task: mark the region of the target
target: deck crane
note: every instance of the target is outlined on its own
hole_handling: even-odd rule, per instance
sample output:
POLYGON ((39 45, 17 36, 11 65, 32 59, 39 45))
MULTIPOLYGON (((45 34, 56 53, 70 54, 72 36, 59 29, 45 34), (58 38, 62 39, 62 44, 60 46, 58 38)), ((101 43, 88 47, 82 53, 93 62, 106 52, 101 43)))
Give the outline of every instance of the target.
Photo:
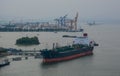
POLYGON ((75 26, 75 30, 77 30, 77 23, 78 17, 78 13, 77 11, 74 22, 75 26))

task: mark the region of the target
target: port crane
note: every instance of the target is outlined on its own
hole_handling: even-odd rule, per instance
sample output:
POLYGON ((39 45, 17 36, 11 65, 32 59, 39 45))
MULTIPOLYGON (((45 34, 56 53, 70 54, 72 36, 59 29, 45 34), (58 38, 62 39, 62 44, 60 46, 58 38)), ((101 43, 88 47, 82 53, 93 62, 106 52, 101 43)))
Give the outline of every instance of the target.
POLYGON ((66 26, 66 22, 67 14, 66 15, 62 17, 62 16, 58 18, 55 19, 56 22, 57 20, 57 24, 62 26, 66 26))
POLYGON ((65 15, 58 18, 54 19, 55 20, 57 25, 60 26, 68 27, 68 29, 72 30, 73 28, 76 32, 77 30, 77 26, 78 16, 78 12, 77 12, 75 17, 76 18, 72 19, 67 18, 68 14, 65 15))

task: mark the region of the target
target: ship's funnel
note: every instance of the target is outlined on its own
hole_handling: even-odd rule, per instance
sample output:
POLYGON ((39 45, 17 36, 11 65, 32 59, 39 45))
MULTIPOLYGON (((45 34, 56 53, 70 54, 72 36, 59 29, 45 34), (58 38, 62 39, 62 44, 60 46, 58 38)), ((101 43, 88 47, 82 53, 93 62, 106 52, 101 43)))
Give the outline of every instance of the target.
POLYGON ((88 37, 88 34, 87 33, 83 33, 83 37, 88 37))

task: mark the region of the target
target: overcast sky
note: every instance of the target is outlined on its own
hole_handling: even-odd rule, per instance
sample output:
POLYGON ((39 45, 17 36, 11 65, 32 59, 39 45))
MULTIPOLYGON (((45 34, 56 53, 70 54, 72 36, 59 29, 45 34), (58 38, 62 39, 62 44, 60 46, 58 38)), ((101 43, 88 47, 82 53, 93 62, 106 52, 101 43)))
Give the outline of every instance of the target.
POLYGON ((79 18, 82 19, 107 19, 116 20, 120 20, 120 0, 0 0, 0 19, 16 19, 14 18, 21 19, 41 19, 53 18, 62 16, 66 14, 68 14, 68 18, 69 17, 71 18, 75 16, 76 12, 79 12, 79 18))

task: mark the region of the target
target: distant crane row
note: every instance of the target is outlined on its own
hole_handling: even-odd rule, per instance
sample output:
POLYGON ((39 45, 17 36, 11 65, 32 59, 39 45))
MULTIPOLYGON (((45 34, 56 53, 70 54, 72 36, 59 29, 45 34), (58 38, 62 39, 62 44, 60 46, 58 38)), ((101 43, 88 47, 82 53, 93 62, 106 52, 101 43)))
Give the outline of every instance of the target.
POLYGON ((66 15, 62 17, 62 16, 58 18, 54 19, 55 20, 57 25, 60 26, 70 26, 68 27, 72 30, 77 30, 77 23, 78 17, 78 13, 77 11, 75 18, 73 19, 68 19, 67 17, 68 15, 66 13, 66 15))

